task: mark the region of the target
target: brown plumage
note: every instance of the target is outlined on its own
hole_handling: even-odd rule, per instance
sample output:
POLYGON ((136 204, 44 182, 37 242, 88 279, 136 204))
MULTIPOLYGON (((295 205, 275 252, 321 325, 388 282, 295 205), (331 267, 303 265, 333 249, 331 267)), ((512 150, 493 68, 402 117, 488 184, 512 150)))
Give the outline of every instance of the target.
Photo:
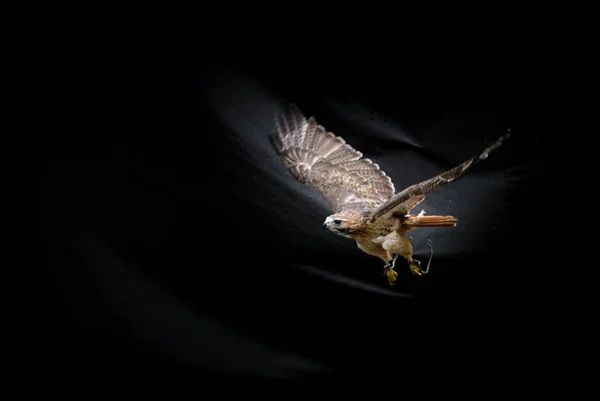
POLYGON ((293 177, 322 194, 332 208, 333 213, 325 219, 323 226, 335 233, 354 240, 362 251, 383 260, 390 284, 394 283, 398 274, 392 270, 396 259, 393 255, 400 255, 407 259, 412 272, 417 275, 421 275, 420 263, 412 258, 412 246, 405 234, 420 227, 455 227, 458 221, 452 216, 428 216, 408 214, 412 209, 424 200, 425 194, 460 178, 474 165, 485 158, 508 138, 509 134, 503 136, 483 151, 452 169, 396 193, 392 180, 371 160, 366 158, 342 139, 318 124, 314 117, 306 118, 293 103, 287 112, 276 116, 277 136, 270 137, 274 148, 293 177))

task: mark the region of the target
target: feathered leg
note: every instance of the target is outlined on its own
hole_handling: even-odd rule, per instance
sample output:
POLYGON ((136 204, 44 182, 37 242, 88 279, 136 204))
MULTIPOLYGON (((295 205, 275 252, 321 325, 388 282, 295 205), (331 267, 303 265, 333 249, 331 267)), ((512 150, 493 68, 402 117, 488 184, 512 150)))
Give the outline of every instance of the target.
POLYGON ((382 245, 384 249, 391 253, 404 257, 407 261, 410 269, 413 274, 420 276, 422 275, 422 271, 420 267, 421 263, 417 260, 413 258, 413 252, 412 245, 407 237, 397 232, 393 232, 387 236, 386 240, 382 245))
POLYGON ((384 273, 387 277, 390 285, 394 285, 397 279, 398 274, 393 269, 398 255, 391 256, 393 255, 381 246, 383 245, 370 242, 364 242, 357 240, 357 244, 359 249, 368 254, 379 258, 384 261, 384 273))

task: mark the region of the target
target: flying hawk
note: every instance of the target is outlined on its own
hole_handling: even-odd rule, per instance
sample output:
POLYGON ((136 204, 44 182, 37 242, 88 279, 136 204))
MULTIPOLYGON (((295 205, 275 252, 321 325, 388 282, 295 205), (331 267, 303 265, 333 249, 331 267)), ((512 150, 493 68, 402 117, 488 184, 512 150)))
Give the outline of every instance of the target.
POLYGON ((366 158, 342 139, 318 124, 314 117, 306 118, 296 105, 292 104, 286 112, 276 114, 277 134, 269 137, 276 152, 294 178, 319 192, 332 208, 333 213, 325 218, 323 226, 336 234, 355 240, 359 249, 368 254, 383 260, 385 273, 391 286, 396 283, 397 273, 393 269, 398 254, 405 258, 413 274, 422 275, 420 262, 413 258, 412 244, 405 234, 420 227, 456 227, 457 219, 452 216, 431 216, 408 214, 412 209, 424 200, 425 194, 460 178, 471 167, 485 158, 505 140, 509 138, 510 131, 478 154, 455 167, 432 178, 408 187, 397 193, 390 177, 371 160, 366 158))

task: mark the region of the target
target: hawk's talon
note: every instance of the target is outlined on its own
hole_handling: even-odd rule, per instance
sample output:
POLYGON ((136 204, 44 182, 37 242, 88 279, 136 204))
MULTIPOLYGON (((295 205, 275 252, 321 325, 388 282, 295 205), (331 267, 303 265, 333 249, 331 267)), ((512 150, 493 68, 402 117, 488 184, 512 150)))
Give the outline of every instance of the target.
POLYGON ((422 274, 421 267, 420 269, 421 264, 419 260, 414 259, 411 261, 409 261, 409 265, 410 269, 413 274, 414 275, 421 276, 422 274))
POLYGON ((395 255, 393 259, 384 266, 384 275, 386 275, 388 279, 390 285, 395 285, 395 283, 397 279, 398 273, 393 270, 394 268, 395 262, 398 256, 399 255, 395 255))
POLYGON ((390 286, 395 285, 395 283, 397 279, 398 273, 395 271, 394 271, 392 267, 390 267, 385 269, 384 274, 387 276, 388 280, 390 286))

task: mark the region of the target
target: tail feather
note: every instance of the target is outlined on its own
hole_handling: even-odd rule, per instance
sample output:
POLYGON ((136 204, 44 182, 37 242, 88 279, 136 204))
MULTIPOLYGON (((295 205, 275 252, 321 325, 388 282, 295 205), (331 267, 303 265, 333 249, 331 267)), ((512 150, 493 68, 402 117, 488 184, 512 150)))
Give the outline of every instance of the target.
POLYGON ((457 224, 457 219, 452 216, 426 216, 408 215, 403 223, 409 226, 416 227, 455 227, 457 224))

